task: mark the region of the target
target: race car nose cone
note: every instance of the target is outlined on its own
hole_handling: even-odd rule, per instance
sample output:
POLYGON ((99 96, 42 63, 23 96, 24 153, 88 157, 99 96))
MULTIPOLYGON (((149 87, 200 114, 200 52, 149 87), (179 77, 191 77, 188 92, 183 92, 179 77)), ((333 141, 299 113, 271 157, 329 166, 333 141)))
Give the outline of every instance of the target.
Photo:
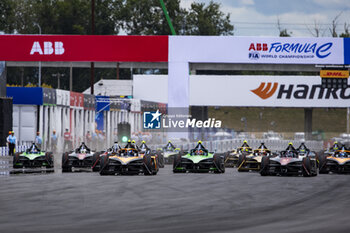
POLYGON ((80 160, 84 159, 86 155, 84 154, 78 154, 78 156, 79 160, 80 160))
POLYGON ((283 165, 287 165, 290 161, 292 159, 288 158, 283 158, 280 160, 280 164, 283 165))

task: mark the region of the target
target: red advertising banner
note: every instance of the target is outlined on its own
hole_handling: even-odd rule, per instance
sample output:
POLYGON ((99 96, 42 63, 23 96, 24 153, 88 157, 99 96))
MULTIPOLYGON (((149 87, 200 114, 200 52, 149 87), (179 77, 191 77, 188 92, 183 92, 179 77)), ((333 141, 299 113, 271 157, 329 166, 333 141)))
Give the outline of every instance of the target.
POLYGON ((70 92, 70 106, 72 107, 83 108, 84 106, 84 94, 75 92, 70 92))
POLYGON ((73 61, 81 62, 85 61, 108 62, 168 62, 168 36, 100 36, 78 35, 0 35, 0 61, 73 61))

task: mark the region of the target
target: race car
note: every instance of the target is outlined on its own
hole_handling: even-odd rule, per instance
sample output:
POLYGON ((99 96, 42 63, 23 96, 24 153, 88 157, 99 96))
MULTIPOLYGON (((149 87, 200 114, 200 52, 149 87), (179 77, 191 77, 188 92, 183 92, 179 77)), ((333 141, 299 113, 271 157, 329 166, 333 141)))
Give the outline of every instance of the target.
POLYGON ((140 155, 151 154, 152 159, 155 159, 159 168, 164 168, 164 158, 162 154, 159 154, 153 151, 147 146, 145 141, 142 141, 140 146, 137 147, 138 151, 139 151, 140 155))
POLYGON ((254 171, 260 171, 261 167, 261 161, 264 156, 271 156, 272 154, 270 150, 266 147, 264 143, 260 143, 262 144, 250 154, 242 153, 239 156, 237 165, 238 167, 238 171, 241 172, 247 172, 251 170, 254 171))
POLYGON ((93 163, 92 162, 92 158, 95 153, 88 148, 83 141, 82 144, 77 148, 74 151, 68 152, 63 153, 62 158, 62 172, 72 172, 72 168, 91 168, 93 163))
POLYGON ((179 154, 174 157, 173 168, 173 173, 199 172, 205 172, 224 173, 225 171, 224 161, 223 157, 218 154, 213 153, 215 152, 210 152, 203 146, 200 140, 197 145, 194 149, 190 150, 190 152, 184 155, 179 154))
POLYGON ((180 148, 176 148, 171 142, 170 140, 169 140, 166 146, 162 148, 157 149, 157 154, 159 155, 160 159, 159 158, 160 163, 165 164, 173 164, 174 158, 176 155, 180 154, 180 148))
POLYGON ((140 154, 138 150, 134 148, 124 148, 119 150, 114 154, 102 155, 100 159, 100 175, 136 175, 140 174, 149 175, 156 175, 159 169, 157 162, 156 157, 151 155, 150 153, 140 154))
POLYGON ((245 139, 242 145, 242 146, 232 150, 226 153, 225 158, 224 156, 225 162, 225 167, 235 167, 237 166, 239 157, 241 154, 248 155, 252 153, 252 149, 248 144, 246 140, 245 139))
POLYGON ((20 152, 15 153, 13 160, 13 168, 24 168, 22 167, 29 168, 40 167, 53 168, 54 166, 53 152, 46 152, 42 151, 33 143, 29 149, 28 149, 23 153, 18 153, 20 152))
POLYGON ((96 172, 100 171, 100 160, 101 156, 106 155, 116 155, 117 153, 121 148, 117 141, 113 143, 115 144, 111 147, 106 150, 108 151, 103 151, 95 153, 94 154, 92 157, 92 171, 96 172))
POLYGON ((329 172, 336 173, 350 173, 350 150, 348 150, 344 145, 337 150, 335 151, 330 151, 330 153, 322 154, 324 155, 319 156, 319 173, 322 174, 328 174, 329 172))
POLYGON ((291 142, 286 150, 282 151, 275 157, 263 156, 261 163, 261 168, 260 172, 261 176, 276 175, 303 175, 304 177, 311 176, 317 176, 317 164, 316 159, 304 154, 299 154, 297 150, 293 146, 291 142))
POLYGON ((315 151, 311 151, 305 144, 306 143, 301 143, 299 147, 296 149, 299 155, 299 156, 304 157, 308 156, 309 157, 315 159, 317 163, 316 163, 318 167, 318 155, 315 151))
POLYGON ((327 148, 329 149, 325 151, 326 154, 330 154, 335 152, 339 150, 340 150, 341 146, 342 147, 336 140, 333 145, 331 146, 333 147, 327 148))

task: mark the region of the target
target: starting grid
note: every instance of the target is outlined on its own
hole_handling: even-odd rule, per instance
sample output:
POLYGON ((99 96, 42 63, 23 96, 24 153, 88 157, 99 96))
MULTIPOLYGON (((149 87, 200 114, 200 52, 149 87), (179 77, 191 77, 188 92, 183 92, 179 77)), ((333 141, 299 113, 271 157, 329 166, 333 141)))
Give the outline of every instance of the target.
MULTIPOLYGON (((273 151, 281 151, 288 147, 288 143, 292 142, 296 149, 303 141, 307 147, 311 150, 317 152, 323 150, 323 141, 308 141, 286 140, 273 140, 255 139, 247 140, 248 144, 254 149, 258 147, 261 143, 265 143, 268 148, 273 151)), ((202 141, 202 143, 209 151, 213 151, 219 153, 224 153, 233 149, 239 147, 243 144, 244 139, 231 139, 229 140, 202 141)), ((197 145, 197 142, 192 142, 190 143, 179 144, 175 146, 182 149, 181 150, 187 151, 193 148, 197 145)), ((0 147, 0 156, 8 156, 8 147, 0 147)), ((26 145, 20 145, 16 147, 16 152, 23 152, 29 147, 26 145)), ((155 144, 149 146, 155 150, 158 148, 163 148, 165 144, 155 144)))
MULTIPOLYGON (((247 139, 248 145, 254 149, 259 147, 261 143, 264 143, 267 148, 273 151, 280 151, 286 149, 288 145, 288 143, 292 142, 295 148, 299 147, 299 146, 303 141, 307 147, 311 150, 316 152, 320 151, 324 149, 323 141, 315 141, 285 140, 276 140, 254 139, 247 139)), ((201 143, 210 151, 220 153, 224 153, 231 150, 241 146, 245 139, 230 139, 228 140, 204 141, 201 143)), ((181 148, 181 150, 187 151, 194 148, 197 144, 197 142, 190 142, 192 143, 187 143, 175 145, 176 147, 181 148)), ((151 149, 163 148, 165 145, 151 145, 151 149)))

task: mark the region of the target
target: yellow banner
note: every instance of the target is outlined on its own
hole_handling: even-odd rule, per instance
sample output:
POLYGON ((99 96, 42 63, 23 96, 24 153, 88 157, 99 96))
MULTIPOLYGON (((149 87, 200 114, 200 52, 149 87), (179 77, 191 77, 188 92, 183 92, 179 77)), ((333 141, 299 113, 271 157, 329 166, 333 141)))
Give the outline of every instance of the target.
POLYGON ((323 78, 348 78, 349 76, 349 70, 321 70, 320 72, 320 76, 323 78))

